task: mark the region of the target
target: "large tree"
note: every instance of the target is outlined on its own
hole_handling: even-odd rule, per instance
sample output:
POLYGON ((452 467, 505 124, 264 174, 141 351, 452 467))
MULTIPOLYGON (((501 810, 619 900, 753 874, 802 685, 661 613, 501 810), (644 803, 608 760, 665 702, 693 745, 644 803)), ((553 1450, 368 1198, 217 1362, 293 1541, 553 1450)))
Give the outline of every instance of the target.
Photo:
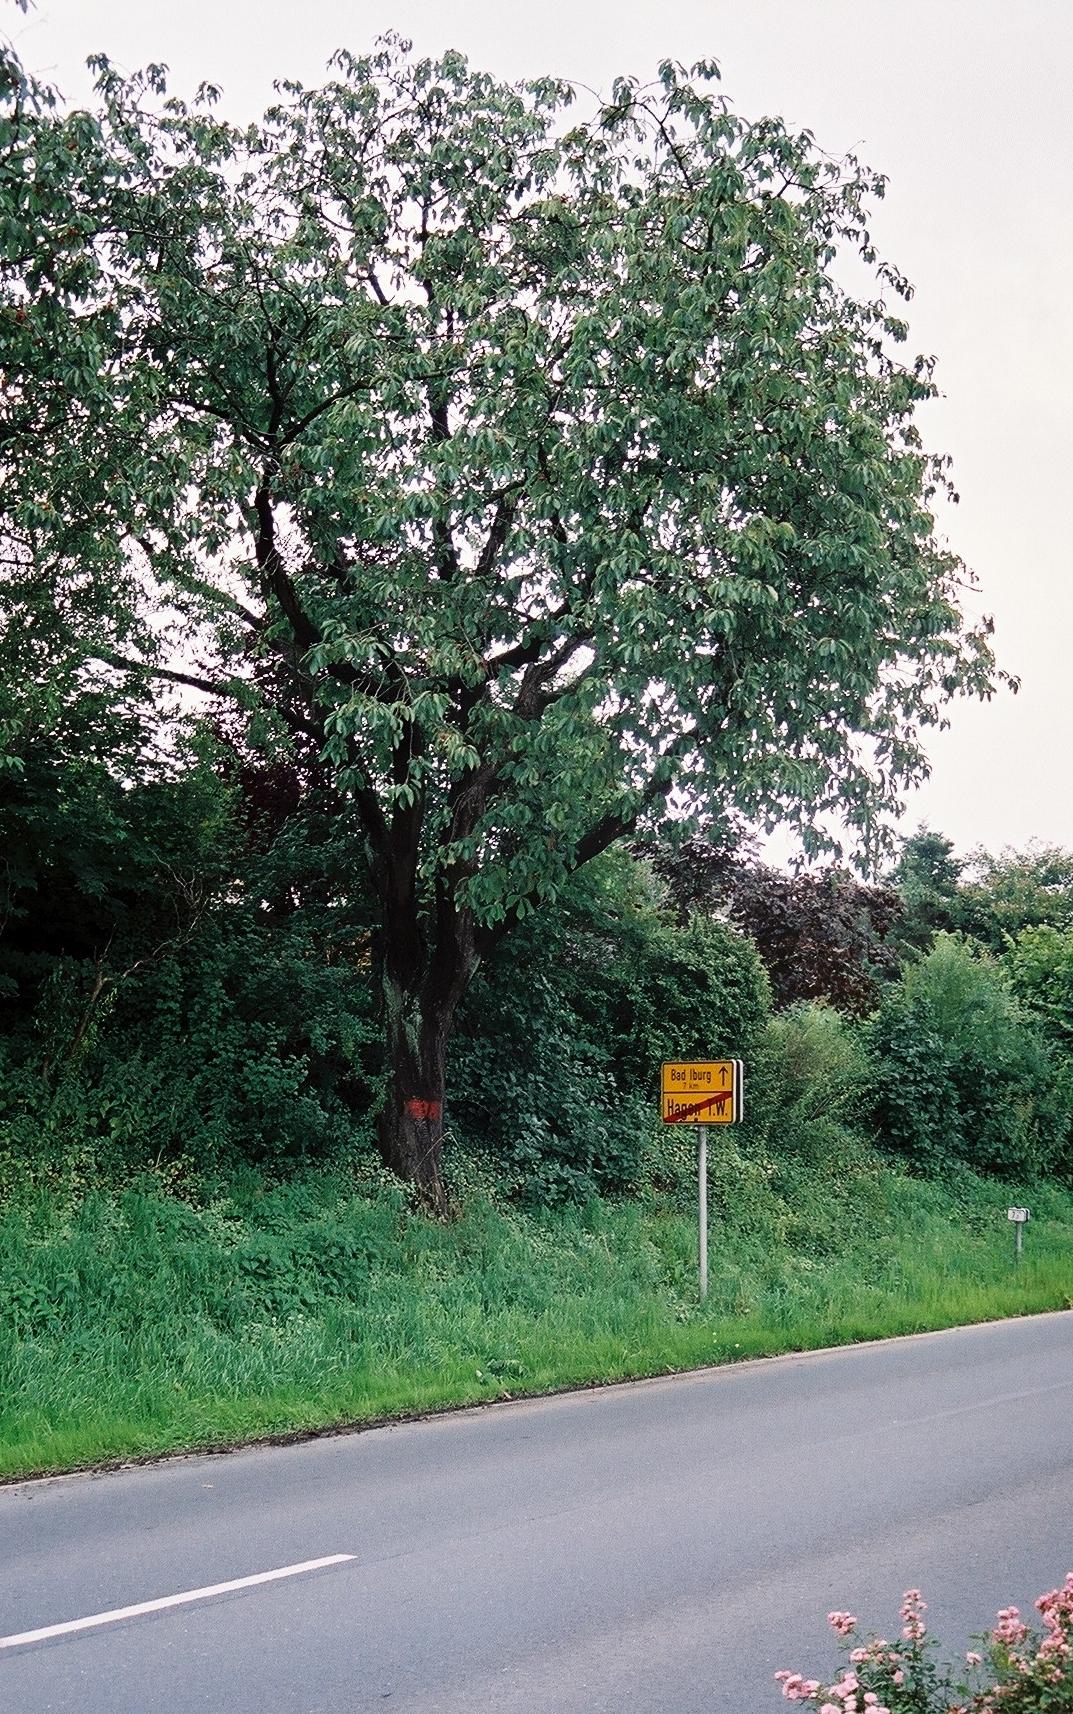
POLYGON ((866 211, 884 184, 852 159, 836 162, 775 118, 746 123, 719 93, 715 66, 663 66, 651 87, 623 79, 587 119, 573 121, 570 87, 548 80, 506 87, 449 53, 435 63, 388 39, 369 58, 340 54, 323 89, 286 84, 260 124, 225 123, 209 87, 189 106, 166 96, 160 68, 126 81, 101 58, 95 114, 66 113, 12 75, 0 151, 6 397, 0 431, 9 620, 81 651, 85 672, 183 684, 263 710, 327 757, 363 831, 353 862, 367 866, 378 902, 390 1084, 380 1125, 384 1158, 438 1203, 446 1048, 457 1003, 485 950, 607 845, 662 817, 793 817, 813 831, 831 811, 869 842, 900 788, 926 770, 920 737, 955 691, 989 692, 995 672, 984 628, 967 629, 957 604, 965 570, 937 541, 930 507, 946 468, 922 449, 913 413, 934 392, 929 362, 900 358, 905 281, 875 256, 866 211), (838 282, 846 259, 873 282, 857 297, 838 282))

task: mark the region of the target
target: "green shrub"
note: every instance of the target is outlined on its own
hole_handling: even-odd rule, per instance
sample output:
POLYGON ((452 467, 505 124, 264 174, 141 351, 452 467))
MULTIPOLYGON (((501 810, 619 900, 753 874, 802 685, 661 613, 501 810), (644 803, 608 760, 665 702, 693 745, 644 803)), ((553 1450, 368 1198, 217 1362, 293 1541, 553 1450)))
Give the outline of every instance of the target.
POLYGON ((651 1137, 657 1111, 661 1059, 751 1055, 769 1015, 767 980, 752 943, 731 929, 699 918, 682 927, 665 911, 647 871, 624 853, 616 853, 581 875, 557 911, 521 925, 471 988, 451 1052, 449 1121, 468 1153, 483 1152, 498 1164, 501 1185, 534 1206, 584 1200, 594 1194, 635 1191, 648 1178, 651 1137))
MULTIPOLYGON (((53 1159, 73 1154, 95 1158, 108 1176, 160 1159, 191 1157, 208 1167, 244 1159, 279 1168, 371 1145, 371 1112, 376 1086, 370 1063, 380 1045, 369 980, 326 964, 307 923, 264 925, 233 915, 211 920, 192 942, 120 984, 77 1056, 51 1064, 41 1056, 42 1033, 28 1033, 0 1045, 0 1149, 53 1159)), ((64 1012, 75 1015, 86 999, 81 970, 62 971, 64 1012)))
POLYGON ((769 1190, 782 1204, 781 1239, 790 1249, 814 1258, 837 1255, 872 1232, 877 1238, 888 1222, 890 1212, 883 1193, 868 1194, 867 1185, 879 1182, 879 1161, 868 1141, 867 1106, 872 1066, 860 1031, 830 1007, 809 1002, 792 1008, 769 1021, 746 1083, 746 1120, 742 1135, 742 1149, 768 1163, 769 1190))
POLYGON ((248 1161, 290 1171, 299 1162, 370 1148, 381 1054, 367 900, 350 889, 345 850, 316 790, 283 765, 244 763, 239 783, 235 757, 205 741, 205 754, 185 753, 174 777, 155 779, 124 791, 99 759, 77 769, 69 756, 46 756, 0 795, 0 829, 15 855, 0 900, 10 920, 0 951, 0 1155, 74 1164, 83 1176, 118 1179, 153 1161, 192 1157, 204 1167, 248 1161), (79 830, 96 816, 94 839, 79 830))
POLYGON ((872 1066, 862 1035, 835 1010, 822 1004, 808 1003, 794 1007, 769 1021, 750 1077, 749 1122, 754 1132, 761 1132, 771 1152, 804 1161, 827 1162, 849 1154, 858 1155, 864 1144, 864 1117, 872 1066))
POLYGON ((1037 1018, 1059 1050, 1066 1056, 1073 1056, 1073 930, 1042 925, 1025 929, 1008 946, 1003 960, 1014 990, 1037 1018))
POLYGON ((1001 966, 992 957, 953 936, 940 934, 927 957, 906 968, 899 983, 890 988, 869 1030, 874 1057, 873 1116, 879 1143, 927 1170, 939 1170, 948 1160, 960 1160, 985 1173, 1037 1174, 1068 1169, 1071 1116, 1058 1063, 1029 1012, 1018 1001, 1001 966))

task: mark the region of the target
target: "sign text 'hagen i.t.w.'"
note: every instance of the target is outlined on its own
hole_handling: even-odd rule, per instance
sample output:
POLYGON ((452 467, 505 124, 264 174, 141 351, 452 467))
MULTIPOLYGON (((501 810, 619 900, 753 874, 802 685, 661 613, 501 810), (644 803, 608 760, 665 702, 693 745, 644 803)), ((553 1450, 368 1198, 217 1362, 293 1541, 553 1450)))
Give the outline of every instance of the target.
POLYGON ((742 1115, 743 1065, 741 1059, 701 1062, 663 1062, 661 1081, 661 1115, 664 1123, 724 1124, 738 1122, 742 1115))

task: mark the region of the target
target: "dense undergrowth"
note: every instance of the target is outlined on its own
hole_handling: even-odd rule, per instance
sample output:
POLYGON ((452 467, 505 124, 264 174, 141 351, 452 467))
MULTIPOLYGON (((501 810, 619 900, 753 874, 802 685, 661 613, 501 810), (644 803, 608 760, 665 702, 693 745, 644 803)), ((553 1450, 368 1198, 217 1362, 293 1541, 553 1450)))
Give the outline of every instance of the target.
POLYGON ((144 733, 78 704, 0 776, 0 1470, 10 1475, 254 1437, 1071 1304, 1073 1291, 1073 858, 1044 850, 976 866, 982 880, 965 885, 946 841, 924 833, 908 844, 893 889, 862 888, 839 870, 794 880, 737 859, 733 886, 720 847, 609 854, 584 868, 556 903, 518 925, 470 986, 451 1045, 446 1108, 454 1218, 431 1222, 377 1162, 374 1124, 385 1086, 374 905, 355 878, 344 815, 323 783, 202 736, 170 774, 141 779, 144 733), (712 1291, 697 1303, 694 1142, 658 1131, 659 1060, 712 1055, 746 1060, 746 1122, 711 1140, 712 1291), (1005 1209, 1014 1200, 1032 1206, 1025 1263, 1015 1272, 1005 1209))
POLYGON ((728 1140, 712 1150, 712 1285, 707 1304, 697 1305, 691 1147, 678 1138, 660 1151, 658 1189, 630 1202, 602 1199, 539 1214, 496 1203, 481 1184, 481 1166, 455 1158, 460 1211, 448 1224, 430 1221, 382 1174, 355 1187, 353 1176, 316 1168, 282 1184, 250 1172, 226 1182, 144 1173, 122 1188, 87 1188, 84 1164, 12 1185, 0 1218, 0 1472, 8 1476, 276 1434, 892 1334, 1073 1305, 1073 1195, 1036 1184, 1025 1262, 1014 1269, 1005 1206, 1024 1191, 960 1171, 938 1183, 912 1179, 864 1155, 835 1174, 831 1159, 782 1168, 761 1153, 749 1158, 728 1140))

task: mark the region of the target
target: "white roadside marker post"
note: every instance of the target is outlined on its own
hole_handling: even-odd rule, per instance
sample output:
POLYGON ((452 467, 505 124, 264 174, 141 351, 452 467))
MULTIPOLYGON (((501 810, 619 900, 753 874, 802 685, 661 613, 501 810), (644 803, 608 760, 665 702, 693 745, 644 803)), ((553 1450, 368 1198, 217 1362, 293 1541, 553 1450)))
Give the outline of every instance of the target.
POLYGON ((1007 1211, 1007 1219, 1013 1224, 1015 1237, 1014 1248, 1014 1258, 1015 1266, 1019 1266, 1022 1260, 1023 1246, 1023 1231, 1025 1223, 1030 1219, 1030 1211, 1023 1207, 1010 1207, 1007 1211))

